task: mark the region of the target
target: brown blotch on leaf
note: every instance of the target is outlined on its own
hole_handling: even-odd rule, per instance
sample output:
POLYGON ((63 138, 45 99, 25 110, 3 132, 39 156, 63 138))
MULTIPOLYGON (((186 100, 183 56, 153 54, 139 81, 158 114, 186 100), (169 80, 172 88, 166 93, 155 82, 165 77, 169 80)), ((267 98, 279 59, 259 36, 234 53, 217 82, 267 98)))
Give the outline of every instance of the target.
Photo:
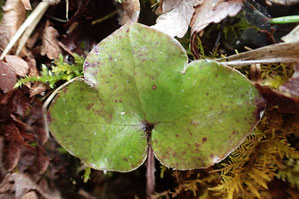
POLYGON ((179 137, 179 134, 174 135, 177 137, 179 137))
POLYGON ((87 106, 87 110, 90 110, 92 108, 93 104, 88 104, 87 106))
POLYGON ((197 121, 192 120, 191 124, 194 126, 198 126, 199 124, 199 122, 197 121))
POLYGON ((238 134, 238 131, 234 131, 233 130, 232 135, 238 134))

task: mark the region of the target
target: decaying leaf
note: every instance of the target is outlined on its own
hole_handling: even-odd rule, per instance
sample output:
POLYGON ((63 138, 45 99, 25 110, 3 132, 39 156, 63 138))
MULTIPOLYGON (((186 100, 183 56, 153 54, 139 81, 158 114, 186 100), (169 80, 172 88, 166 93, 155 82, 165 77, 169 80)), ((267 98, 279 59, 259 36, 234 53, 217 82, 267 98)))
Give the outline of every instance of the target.
POLYGON ((29 68, 28 63, 21 58, 17 56, 13 55, 6 55, 5 58, 6 62, 8 66, 9 67, 13 68, 16 74, 20 76, 24 76, 27 75, 29 68))
POLYGON ((219 22, 228 16, 234 16, 239 13, 241 9, 243 4, 243 0, 205 0, 201 5, 196 8, 195 12, 190 25, 191 27, 191 35, 192 35, 197 32, 201 31, 211 23, 217 23, 219 22))
POLYGON ((27 10, 31 10, 32 8, 30 2, 30 0, 21 0, 24 5, 24 8, 27 10))
POLYGON ((24 195, 23 196, 21 199, 39 199, 39 198, 36 193, 35 191, 31 191, 29 192, 24 195))
POLYGON ((8 173, 2 181, 0 185, 4 186, 6 185, 10 192, 14 193, 14 198, 20 198, 20 199, 27 195, 29 193, 35 191, 40 194, 42 198, 49 199, 60 199, 61 197, 58 191, 56 190, 50 190, 49 187, 43 187, 38 184, 31 179, 28 175, 20 173, 11 173, 13 174, 8 173))
POLYGON ((5 61, 0 60, 0 89, 5 93, 9 92, 9 91, 13 90, 14 86, 16 82, 16 75, 15 71, 4 62, 5 61))
POLYGON ((160 9, 163 14, 159 16, 157 20, 155 25, 153 26, 152 27, 169 35, 173 37, 176 36, 180 38, 184 36, 187 31, 192 17, 195 10, 194 7, 202 3, 204 1, 202 0, 163 0, 162 4, 160 9))
POLYGON ((299 3, 299 0, 266 0, 269 2, 282 5, 290 5, 294 4, 299 3))
POLYGON ((293 62, 299 62, 299 42, 294 42, 290 43, 281 43, 270 45, 246 52, 241 53, 237 54, 224 58, 218 59, 218 61, 222 61, 224 64, 229 65, 246 65, 260 63, 275 63, 284 62, 288 63, 293 62))
POLYGON ((124 25, 128 23, 134 23, 138 21, 140 10, 140 5, 139 0, 123 0, 122 3, 120 15, 119 22, 120 25, 124 25))
POLYGON ((25 91, 17 89, 7 94, 0 96, 0 135, 4 140, 4 148, 0 155, 1 159, 6 170, 10 171, 17 167, 19 171, 23 172, 23 171, 35 173, 40 173, 44 172, 48 165, 49 159, 42 146, 48 140, 48 135, 45 129, 45 124, 43 118, 42 106, 41 103, 28 97, 28 88, 22 89, 27 91, 25 96, 25 91), (35 146, 32 146, 28 143, 35 143, 35 146))
POLYGON ((16 32, 19 27, 23 22, 26 16, 26 11, 22 2, 22 0, 7 0, 5 4, 2 8, 4 12, 4 14, 1 21, 0 28, 0 48, 2 52, 5 47, 6 47, 12 37, 16 32))
POLYGON ((270 88, 267 86, 263 86, 258 84, 256 85, 263 97, 266 101, 269 106, 276 106, 278 107, 278 111, 282 113, 292 113, 290 114, 298 113, 299 109, 298 100, 296 102, 296 100, 285 95, 283 93, 276 89, 270 88))
POLYGON ((299 25, 297 26, 288 34, 281 38, 284 42, 289 43, 295 42, 299 42, 299 25))
POLYGON ((47 55, 48 58, 53 60, 58 58, 60 53, 61 53, 61 50, 58 43, 57 38, 59 35, 59 34, 56 29, 55 29, 51 26, 49 21, 47 21, 44 31, 42 41, 41 51, 41 55, 47 55))
POLYGON ((279 87, 279 89, 283 94, 292 98, 299 103, 299 66, 298 62, 296 66, 295 64, 294 72, 293 76, 285 83, 279 87))
POLYGON ((147 149, 150 144, 157 159, 163 164, 171 168, 184 169, 204 168, 212 165, 222 160, 239 145, 255 126, 259 120, 265 105, 257 90, 251 82, 238 72, 231 68, 226 67, 214 61, 204 60, 188 63, 188 58, 184 49, 175 39, 154 29, 138 24, 124 26, 98 44, 88 55, 84 64, 84 79, 74 80, 61 90, 50 107, 48 114, 50 130, 60 144, 72 154, 78 157, 90 167, 97 169, 125 172, 136 169, 145 161, 147 149))
MULTIPOLYGON (((30 92, 30 97, 32 97, 36 95, 43 95, 44 93, 47 89, 46 85, 36 82, 38 83, 33 83, 32 87, 31 84, 31 83, 26 84, 30 89, 29 94, 30 92)), ((28 57, 27 58, 28 63, 30 71, 29 72, 28 76, 32 77, 36 76, 40 76, 39 72, 36 66, 36 60, 34 58, 28 57)))
POLYGON ((3 154, 5 154, 5 156, 3 156, 3 161, 5 169, 9 171, 13 170, 16 166, 19 160, 21 154, 20 147, 24 142, 24 140, 20 133, 19 129, 17 128, 15 124, 11 123, 9 124, 4 126, 4 130, 5 132, 4 136, 7 143, 7 145, 3 150, 3 154))

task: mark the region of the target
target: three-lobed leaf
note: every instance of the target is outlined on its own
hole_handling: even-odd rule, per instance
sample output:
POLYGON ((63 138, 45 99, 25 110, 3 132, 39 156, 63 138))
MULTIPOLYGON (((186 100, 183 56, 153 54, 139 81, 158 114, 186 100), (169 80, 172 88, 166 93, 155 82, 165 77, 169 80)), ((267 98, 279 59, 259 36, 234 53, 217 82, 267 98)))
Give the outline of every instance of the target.
POLYGON ((65 87, 56 97, 49 110, 49 118, 50 130, 58 142, 68 151, 94 169, 126 172, 136 169, 145 162, 148 145, 152 146, 155 156, 163 164, 174 169, 191 169, 208 167, 222 160, 237 147, 252 130, 260 119, 260 112, 264 107, 263 101, 254 85, 236 70, 224 66, 214 61, 204 60, 188 63, 186 52, 176 40, 160 32, 140 24, 133 24, 124 26, 98 44, 88 55, 84 64, 84 79, 76 81, 65 87))

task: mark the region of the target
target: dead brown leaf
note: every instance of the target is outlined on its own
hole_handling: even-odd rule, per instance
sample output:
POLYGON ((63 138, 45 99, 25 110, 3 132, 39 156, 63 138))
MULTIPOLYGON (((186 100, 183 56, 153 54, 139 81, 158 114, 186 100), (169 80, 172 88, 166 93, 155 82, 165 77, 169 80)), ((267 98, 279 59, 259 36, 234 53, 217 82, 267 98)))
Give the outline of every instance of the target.
POLYGON ((299 66, 298 62, 296 66, 295 64, 294 72, 293 76, 285 83, 279 87, 279 90, 285 95, 294 99, 299 103, 299 66))
POLYGON ((44 84, 40 83, 35 83, 31 88, 29 92, 30 92, 30 97, 32 97, 36 95, 39 95, 44 96, 45 92, 47 89, 47 88, 44 84))
POLYGON ((128 23, 134 23, 138 21, 140 10, 140 5, 139 0, 126 0, 122 2, 122 8, 120 14, 119 23, 120 25, 124 25, 128 23))
POLYGON ((47 21, 45 27, 42 40, 41 53, 41 55, 47 55, 48 58, 54 60, 52 59, 57 59, 59 55, 61 52, 60 48, 58 44, 57 38, 59 35, 58 31, 54 28, 51 26, 49 21, 47 21))
POLYGON ((159 16, 157 20, 155 25, 153 26, 152 27, 165 33, 173 37, 176 36, 182 38, 185 34, 187 31, 193 14, 195 10, 194 7, 202 3, 204 1, 202 0, 163 0, 162 4, 160 9, 163 14, 159 16))
POLYGON ((196 7, 194 16, 192 18, 190 26, 191 28, 191 35, 194 35, 193 34, 201 31, 211 23, 217 23, 219 22, 228 16, 234 16, 239 13, 241 9, 243 4, 243 0, 212 0, 214 1, 209 0, 205 0, 202 4, 196 7))
POLYGON ((20 148, 20 147, 24 142, 19 130, 16 126, 15 124, 11 123, 12 124, 5 125, 4 128, 5 134, 4 134, 6 142, 7 142, 6 146, 3 150, 3 154, 5 154, 5 156, 3 156, 3 160, 2 160, 6 170, 10 171, 14 169, 17 165, 19 161, 21 153, 20 148))
MULTIPOLYGON (((30 89, 29 94, 30 92, 30 97, 32 97, 36 95, 43 95, 47 88, 44 84, 40 83, 33 83, 32 87, 31 84, 25 85, 30 89)), ((36 61, 35 59, 31 57, 27 57, 26 61, 28 62, 29 66, 29 75, 27 75, 31 77, 35 76, 39 76, 39 72, 36 66, 36 61)))
POLYGON ((6 55, 5 58, 7 65, 13 69, 17 75, 22 76, 23 76, 27 75, 29 68, 28 63, 21 58, 17 56, 13 55, 6 55))
POLYGON ((267 0, 267 2, 269 2, 282 5, 290 5, 294 4, 299 3, 299 0, 267 0))
POLYGON ((4 179, 3 181, 10 184, 10 192, 12 192, 15 194, 15 198, 22 198, 32 191, 38 192, 42 197, 42 198, 49 199, 59 199, 61 198, 60 194, 56 190, 52 191, 47 187, 42 187, 31 179, 28 175, 20 173, 13 173, 11 174, 7 174, 4 179))
POLYGON ((286 63, 295 62, 299 62, 299 42, 294 42, 292 43, 281 43, 270 45, 246 52, 241 53, 237 54, 224 58, 219 59, 216 61, 222 61, 224 64, 234 66, 239 65, 245 65, 261 63, 277 63, 282 62, 286 63))
POLYGON ((266 86, 263 86, 259 84, 256 84, 256 86, 263 97, 266 101, 268 106, 275 106, 277 107, 279 112, 284 113, 292 113, 290 114, 298 113, 299 109, 299 102, 292 98, 286 96, 279 91, 275 89, 270 88, 266 86))
POLYGON ((2 51, 7 45, 12 37, 16 32, 25 19, 26 15, 26 11, 24 5, 21 0, 7 0, 5 4, 2 8, 4 12, 1 22, 0 27, 0 47, 2 51))
POLYGON ((14 86, 16 82, 16 75, 15 71, 4 62, 1 59, 0 61, 0 89, 5 93, 9 92, 9 91, 13 90, 14 86))
POLYGON ((295 42, 299 42, 299 25, 297 25, 292 31, 283 37, 281 38, 284 42, 288 43, 295 42))
POLYGON ((31 191, 27 193, 20 199, 38 199, 38 197, 35 191, 31 191))
POLYGON ((31 3, 30 5, 30 0, 21 0, 26 10, 32 10, 31 3))

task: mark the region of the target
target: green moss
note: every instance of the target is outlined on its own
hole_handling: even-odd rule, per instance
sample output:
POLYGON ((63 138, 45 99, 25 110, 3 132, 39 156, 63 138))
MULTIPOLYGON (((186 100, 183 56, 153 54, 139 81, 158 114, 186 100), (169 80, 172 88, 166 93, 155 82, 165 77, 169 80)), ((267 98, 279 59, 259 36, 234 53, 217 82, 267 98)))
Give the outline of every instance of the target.
POLYGON ((43 83, 48 84, 50 88, 54 88, 57 82, 62 81, 68 81, 75 77, 82 76, 83 74, 83 66, 84 58, 76 54, 73 54, 74 58, 74 63, 70 64, 64 61, 64 56, 60 55, 58 60, 54 61, 53 64, 50 69, 47 66, 43 65, 42 66, 41 76, 28 76, 24 78, 19 80, 15 86, 15 87, 19 87, 29 82, 39 82, 43 83))

